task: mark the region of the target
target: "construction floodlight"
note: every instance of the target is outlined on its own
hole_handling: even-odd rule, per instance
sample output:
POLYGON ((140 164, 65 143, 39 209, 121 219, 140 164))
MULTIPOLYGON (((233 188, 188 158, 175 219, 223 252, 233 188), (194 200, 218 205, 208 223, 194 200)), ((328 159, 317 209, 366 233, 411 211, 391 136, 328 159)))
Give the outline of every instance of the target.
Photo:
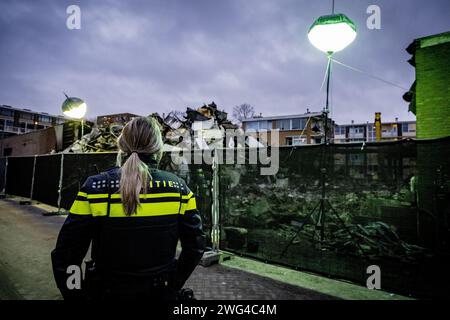
POLYGON ((312 25, 309 30, 308 35, 309 41, 318 49, 329 54, 337 52, 342 50, 354 41, 357 35, 356 26, 345 14, 332 14, 330 15, 325 15, 318 18, 312 25))
POLYGON ((62 110, 65 115, 71 118, 77 119, 81 119, 85 116, 87 109, 86 103, 81 99, 79 98, 74 97, 70 97, 66 95, 66 100, 63 102, 62 106, 62 110))

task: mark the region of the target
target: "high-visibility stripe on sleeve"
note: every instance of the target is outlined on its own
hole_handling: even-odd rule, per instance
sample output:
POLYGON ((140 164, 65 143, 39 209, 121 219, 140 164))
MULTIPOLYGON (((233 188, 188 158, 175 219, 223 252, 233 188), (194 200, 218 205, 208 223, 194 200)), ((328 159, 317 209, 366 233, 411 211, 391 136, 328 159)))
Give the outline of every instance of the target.
POLYGON ((83 192, 78 192, 77 196, 69 211, 71 214, 84 215, 91 215, 91 212, 89 203, 87 199, 87 194, 83 192))
POLYGON ((188 192, 190 193, 186 195, 182 195, 182 200, 187 200, 191 198, 192 196, 193 198, 193 192, 191 191, 192 192, 188 192))
POLYGON ((180 211, 180 214, 184 214, 188 211, 197 209, 195 196, 194 198, 193 194, 188 200, 182 200, 180 211))

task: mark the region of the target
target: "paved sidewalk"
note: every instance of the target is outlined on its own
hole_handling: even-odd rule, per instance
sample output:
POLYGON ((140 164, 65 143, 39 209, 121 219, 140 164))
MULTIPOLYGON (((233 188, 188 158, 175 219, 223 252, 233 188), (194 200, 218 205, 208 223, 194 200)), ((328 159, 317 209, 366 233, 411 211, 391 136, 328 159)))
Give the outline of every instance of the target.
MULTIPOLYGON (((61 216, 42 217, 42 213, 53 209, 43 205, 38 206, 20 205, 16 199, 0 200, 0 299, 62 299, 55 285, 51 269, 50 252, 54 247, 58 232, 65 218, 61 216)), ((222 299, 226 300, 243 299, 330 299, 334 297, 297 286, 288 284, 233 268, 222 265, 215 265, 206 268, 199 265, 185 286, 193 288, 198 299, 222 299)))

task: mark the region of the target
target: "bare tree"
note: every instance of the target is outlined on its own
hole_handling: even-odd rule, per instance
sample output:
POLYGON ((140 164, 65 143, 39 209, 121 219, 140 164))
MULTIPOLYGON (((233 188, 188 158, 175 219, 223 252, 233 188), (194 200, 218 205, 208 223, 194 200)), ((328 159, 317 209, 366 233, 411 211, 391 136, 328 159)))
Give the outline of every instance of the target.
POLYGON ((232 115, 234 119, 238 120, 240 122, 245 119, 251 118, 254 116, 255 112, 254 107, 249 104, 242 104, 238 106, 234 106, 232 115))

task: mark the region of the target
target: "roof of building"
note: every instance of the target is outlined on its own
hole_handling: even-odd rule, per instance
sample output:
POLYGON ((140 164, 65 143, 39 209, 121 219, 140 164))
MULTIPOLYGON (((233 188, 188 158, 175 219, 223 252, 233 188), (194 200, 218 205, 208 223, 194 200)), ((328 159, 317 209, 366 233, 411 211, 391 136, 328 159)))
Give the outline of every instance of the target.
POLYGON ((407 50, 410 54, 414 54, 415 49, 428 47, 441 44, 448 43, 450 42, 450 31, 446 32, 427 36, 420 38, 415 39, 410 45, 407 49, 407 50))
POLYGON ((96 118, 109 117, 122 116, 126 115, 134 117, 140 117, 140 115, 138 115, 130 113, 125 112, 123 113, 109 114, 105 115, 101 115, 96 118))
MULTIPOLYGON (((374 125, 374 122, 368 122, 366 123, 359 123, 341 124, 335 124, 336 127, 353 126, 359 126, 374 125)), ((381 121, 381 124, 384 125, 396 124, 409 123, 416 123, 416 121, 412 120, 408 121, 397 121, 385 122, 381 121)))
POLYGON ((6 105, 2 104, 4 105, 0 105, 0 108, 4 108, 12 110, 18 111, 35 114, 43 115, 47 116, 60 118, 63 119, 67 119, 62 115, 55 115, 49 114, 46 112, 41 112, 33 111, 29 109, 25 108, 19 108, 6 105))
POLYGON ((255 117, 247 119, 243 119, 242 122, 264 121, 273 120, 291 119, 298 118, 305 118, 322 116, 322 112, 308 112, 308 113, 292 115, 269 116, 267 117, 255 117))

